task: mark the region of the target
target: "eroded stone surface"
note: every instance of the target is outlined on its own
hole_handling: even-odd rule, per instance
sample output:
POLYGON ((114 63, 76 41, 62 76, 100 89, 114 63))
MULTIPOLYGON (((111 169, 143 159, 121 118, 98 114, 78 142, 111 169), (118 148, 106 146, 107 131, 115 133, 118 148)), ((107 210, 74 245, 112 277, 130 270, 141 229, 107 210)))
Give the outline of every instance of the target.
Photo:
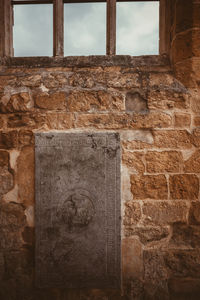
POLYGON ((195 175, 182 174, 180 175, 174 175, 170 176, 170 194, 172 199, 188 199, 193 200, 198 199, 199 189, 199 180, 197 176, 195 175))
POLYGON ((19 195, 20 202, 27 206, 31 204, 33 204, 34 200, 34 151, 32 147, 26 146, 22 149, 22 150, 17 160, 17 167, 18 173, 17 180, 19 191, 18 195, 19 195))
POLYGON ((133 195, 133 199, 166 199, 168 198, 167 183, 166 179, 164 175, 144 175, 140 176, 136 175, 131 175, 131 191, 133 195))
POLYGON ((176 151, 168 151, 158 152, 156 151, 152 152, 150 151, 145 155, 147 167, 146 165, 147 171, 147 172, 152 173, 166 173, 164 172, 172 173, 176 173, 180 172, 181 169, 182 157, 181 153, 176 151))
POLYGON ((172 202, 168 201, 162 201, 152 202, 148 201, 143 204, 144 223, 149 225, 154 224, 161 225, 175 223, 179 222, 184 224, 187 220, 187 216, 189 208, 188 207, 186 203, 181 201, 172 202))
POLYGON ((119 135, 112 133, 52 133, 36 134, 36 236, 36 281, 38 286, 43 287, 57 286, 62 287, 88 287, 115 288, 120 287, 120 225, 119 221, 120 213, 120 152, 119 135))
POLYGON ((133 226, 126 226, 125 230, 125 234, 127 237, 132 236, 138 236, 142 244, 146 245, 147 244, 154 242, 158 242, 168 237, 170 233, 170 231, 168 227, 150 226, 137 226, 139 227, 133 226))

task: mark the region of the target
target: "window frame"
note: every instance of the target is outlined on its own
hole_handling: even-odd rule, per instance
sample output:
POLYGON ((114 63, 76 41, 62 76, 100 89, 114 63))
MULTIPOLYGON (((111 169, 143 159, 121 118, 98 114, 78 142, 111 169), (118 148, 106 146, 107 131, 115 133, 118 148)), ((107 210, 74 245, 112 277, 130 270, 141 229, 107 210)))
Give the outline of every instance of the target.
POLYGON ((159 17, 159 54, 168 54, 169 50, 170 39, 169 28, 168 28, 170 19, 169 6, 168 4, 169 0, 38 0, 29 0, 31 1, 23 0, 18 1, 14 0, 0 0, 0 57, 13 57, 14 53, 13 46, 13 26, 14 22, 13 11, 13 5, 25 5, 34 4, 38 5, 43 4, 53 4, 53 57, 64 57, 64 3, 91 3, 106 2, 107 9, 106 16, 106 55, 116 55, 116 2, 160 2, 159 17))

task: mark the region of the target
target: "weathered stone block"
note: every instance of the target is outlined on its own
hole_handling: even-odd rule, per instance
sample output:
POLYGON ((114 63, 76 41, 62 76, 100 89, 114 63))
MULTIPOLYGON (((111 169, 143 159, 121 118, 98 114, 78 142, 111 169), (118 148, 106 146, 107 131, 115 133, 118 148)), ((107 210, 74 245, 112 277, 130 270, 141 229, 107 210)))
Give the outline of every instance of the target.
POLYGON ((194 248, 199 248, 200 246, 200 227, 198 226, 194 226, 182 224, 174 224, 173 227, 173 231, 172 236, 169 243, 169 247, 171 247, 175 249, 182 248, 187 248, 185 249, 194 248))
POLYGON ((188 149, 192 148, 192 140, 190 134, 185 130, 170 130, 166 131, 162 130, 164 131, 154 131, 154 145, 159 148, 163 148, 180 149, 188 149))
MULTIPOLYGON (((94 74, 94 78, 96 74, 97 76, 98 77, 94 79, 92 74, 89 72, 85 71, 79 72, 78 69, 76 73, 75 71, 70 77, 69 75, 69 85, 75 87, 87 88, 91 88, 95 86, 98 81, 98 79, 96 79, 102 75, 102 72, 98 72, 94 74)), ((103 82, 105 82, 105 78, 104 80, 102 79, 103 82)))
POLYGON ((15 130, 6 132, 4 131, 0 131, 0 149, 10 149, 15 148, 18 144, 18 132, 15 130))
MULTIPOLYGON (((185 0, 178 0, 176 3, 176 16, 174 30, 174 34, 178 33, 183 32, 193 27, 198 27, 199 21, 198 23, 199 18, 195 19, 193 14, 195 13, 195 10, 193 10, 193 6, 194 4, 185 0)), ((196 16, 198 16, 199 9, 197 8, 196 16)))
POLYGON ((131 175, 131 191, 133 195, 133 200, 140 199, 168 199, 168 193, 166 177, 163 175, 142 175, 144 176, 131 175))
POLYGON ((138 73, 135 73, 123 74, 123 77, 121 73, 112 72, 109 72, 106 77, 107 77, 107 86, 113 88, 124 88, 131 89, 136 87, 140 87, 140 84, 139 77, 138 73))
POLYGON ((36 219, 36 284, 41 287, 71 287, 115 288, 120 287, 120 200, 120 146, 118 134, 112 133, 36 133, 36 219))
POLYGON ((19 130, 19 144, 23 146, 28 146, 33 145, 34 141, 34 136, 32 131, 30 130, 23 129, 19 130))
POLYGON ((31 111, 33 108, 33 101, 31 96, 30 93, 26 92, 20 92, 22 93, 18 93, 10 95, 5 95, 1 98, 0 105, 0 112, 6 113, 9 112, 24 112, 31 111))
POLYGON ((19 189, 18 197, 19 195, 19 201, 25 205, 26 206, 30 205, 34 203, 34 150, 33 148, 29 146, 25 146, 21 151, 21 152, 17 160, 17 176, 16 178, 19 189))
POLYGON ((192 137, 191 138, 194 145, 195 146, 198 148, 200 147, 200 128, 197 128, 193 130, 192 137))
POLYGON ((6 151, 0 151, 0 168, 4 167, 8 167, 9 159, 9 153, 6 151))
POLYGON ((127 111, 133 112, 139 114, 146 114, 148 112, 148 108, 147 101, 139 92, 128 92, 126 96, 125 106, 127 111))
POLYGON ((165 72, 166 73, 150 73, 149 83, 151 87, 153 86, 157 88, 158 87, 162 89, 163 87, 167 86, 169 89, 169 86, 173 85, 174 81, 175 81, 174 77, 170 74, 165 72))
POLYGON ((149 109, 153 109, 155 110, 159 109, 166 110, 181 109, 185 109, 189 108, 190 101, 189 99, 189 95, 183 90, 174 91, 173 89, 153 89, 149 91, 148 96, 148 105, 149 109))
POLYGON ((189 173, 200 173, 200 150, 196 151, 186 162, 185 160, 184 167, 184 172, 189 173))
POLYGON ((152 152, 150 151, 145 155, 147 172, 152 173, 163 173, 167 172, 172 173, 176 173, 180 172, 181 165, 182 161, 182 155, 180 152, 174 151, 166 151, 160 152, 154 151, 152 152))
POLYGON ((24 226, 25 226, 26 222, 24 211, 23 207, 20 205, 15 203, 11 203, 7 204, 3 203, 0 206, 0 248, 6 250, 11 250, 11 249, 15 250, 21 248, 23 243, 21 237, 21 231, 24 226))
POLYGON ((56 93, 50 93, 52 94, 45 93, 41 93, 36 95, 35 98, 35 102, 36 106, 43 109, 52 110, 64 110, 66 106, 66 93, 62 92, 58 92, 56 93))
POLYGON ((194 126, 199 127, 200 127, 200 116, 194 116, 193 118, 193 122, 194 126))
POLYGON ((168 251, 163 253, 165 263, 170 277, 187 277, 198 278, 200 275, 200 250, 198 249, 190 250, 174 250, 168 251))
POLYGON ((13 186, 13 177, 11 173, 6 169, 8 168, 3 168, 1 169, 0 167, 0 198, 1 200, 1 196, 5 194, 11 190, 13 186))
POLYGON ((139 279, 143 277, 143 255, 142 246, 140 242, 137 238, 132 237, 123 239, 122 244, 122 265, 123 277, 124 281, 130 281, 130 280, 135 278, 139 278, 139 279))
POLYGON ((153 243, 158 242, 168 237, 170 233, 169 227, 149 226, 129 226, 131 227, 126 226, 125 229, 125 236, 127 237, 134 236, 138 236, 142 244, 146 245, 150 243, 152 244, 153 243))
POLYGON ((133 117, 131 121, 131 127, 134 128, 138 128, 138 129, 142 128, 146 129, 151 128, 149 129, 156 128, 167 128, 171 127, 172 123, 172 119, 170 115, 166 113, 161 113, 163 112, 157 113, 151 112, 151 113, 143 115, 133 115, 133 117))
POLYGON ((33 115, 28 114, 24 114, 18 113, 19 114, 9 115, 8 116, 7 124, 8 128, 16 128, 27 127, 34 128, 36 125, 36 123, 33 115))
POLYGON ((180 175, 171 175, 169 179, 170 195, 171 198, 174 199, 188 199, 193 200, 198 199, 199 189, 199 180, 197 176, 196 175, 182 174, 180 175))
POLYGON ((189 209, 188 205, 185 202, 181 201, 172 202, 170 201, 160 201, 152 202, 148 201, 143 204, 143 208, 142 211, 144 215, 143 218, 143 223, 147 225, 147 224, 151 225, 154 224, 161 225, 165 225, 179 222, 180 223, 186 223, 187 221, 187 217, 189 209))
POLYGON ((165 113, 152 113, 145 115, 134 115, 122 113, 120 114, 99 114, 94 113, 90 114, 81 114, 77 116, 76 127, 86 127, 95 128, 102 129, 100 128, 109 129, 123 129, 132 128, 136 129, 145 128, 145 129, 150 128, 167 128, 171 126, 172 120, 171 116, 165 113))
POLYGON ((67 99, 67 110, 71 112, 79 112, 96 111, 117 110, 119 111, 124 110, 124 99, 123 95, 120 94, 115 92, 101 91, 95 92, 97 91, 90 91, 92 92, 86 91, 78 91, 80 92, 75 91, 70 94, 67 99))
POLYGON ((175 127, 183 128, 190 127, 191 123, 191 115, 189 114, 175 113, 174 117, 175 127))
POLYGON ((138 202, 128 201, 123 205, 125 205, 124 220, 124 225, 130 226, 131 225, 136 224, 140 221, 141 217, 141 208, 139 203, 138 202))
POLYGON ((144 154, 141 152, 137 152, 123 151, 122 158, 122 162, 127 166, 133 171, 137 173, 143 173, 145 170, 144 161, 143 163, 144 154))
POLYGON ((169 299, 167 280, 168 278, 168 274, 162 254, 155 250, 151 250, 149 251, 144 251, 143 257, 144 259, 144 279, 145 297, 148 299, 169 299))
POLYGON ((70 113, 48 113, 50 114, 46 115, 46 119, 45 122, 44 127, 48 127, 48 129, 58 129, 56 130, 63 129, 68 129, 73 128, 73 124, 74 118, 72 114, 70 113))
POLYGON ((181 83, 185 85, 185 87, 193 88, 197 88, 198 86, 197 82, 199 81, 200 75, 199 68, 200 70, 200 65, 199 58, 197 57, 192 57, 185 60, 181 61, 177 64, 174 65, 174 69, 176 78, 181 81, 181 83))
POLYGON ((194 56, 199 57, 200 53, 199 44, 200 30, 194 29, 195 30, 190 30, 185 32, 181 34, 176 36, 173 42, 172 47, 172 54, 173 60, 176 64, 178 62, 194 56))
POLYGON ((192 202, 191 205, 189 215, 189 220, 190 224, 200 224, 200 202, 192 202))

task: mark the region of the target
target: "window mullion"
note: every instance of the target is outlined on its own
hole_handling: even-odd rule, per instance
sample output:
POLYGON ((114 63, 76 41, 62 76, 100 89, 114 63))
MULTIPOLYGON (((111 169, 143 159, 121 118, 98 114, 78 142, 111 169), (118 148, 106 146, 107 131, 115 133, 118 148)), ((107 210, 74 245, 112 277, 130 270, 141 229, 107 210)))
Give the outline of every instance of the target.
POLYGON ((116 0, 107 0, 107 35, 106 54, 108 55, 115 55, 116 53, 116 0))
POLYGON ((53 33, 54 37, 53 38, 53 55, 56 56, 63 56, 64 54, 64 7, 63 0, 54 0, 53 3, 53 29, 54 27, 53 33))
POLYGON ((13 29, 13 11, 12 13, 13 8, 10 0, 0 0, 0 56, 12 56, 13 54, 12 31, 13 29))

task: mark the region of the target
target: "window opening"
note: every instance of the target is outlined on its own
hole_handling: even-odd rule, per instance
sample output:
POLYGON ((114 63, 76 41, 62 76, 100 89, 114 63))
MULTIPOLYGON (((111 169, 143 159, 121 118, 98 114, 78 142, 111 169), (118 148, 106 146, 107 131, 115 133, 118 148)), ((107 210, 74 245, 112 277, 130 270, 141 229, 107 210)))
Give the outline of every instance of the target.
POLYGON ((14 56, 52 56, 53 54, 53 5, 50 4, 46 5, 14 5, 14 19, 13 38, 14 56))
POLYGON ((154 55, 159 53, 159 2, 146 2, 117 2, 117 22, 116 29, 116 54, 133 55, 147 55, 154 54, 154 55))
POLYGON ((77 55, 105 55, 106 51, 106 3, 75 3, 73 4, 65 4, 64 7, 64 56, 77 55))
POLYGON ((15 14, 14 43, 15 51, 15 56, 51 56, 53 47, 53 56, 61 57, 65 55, 96 55, 100 54, 115 55, 117 45, 117 54, 141 55, 144 54, 158 54, 158 49, 159 13, 160 15, 160 39, 159 43, 160 53, 163 54, 168 51, 169 35, 163 25, 167 24, 169 16, 165 0, 78 0, 0 0, 0 29, 2 42, 0 46, 0 56, 13 56, 13 41, 12 36, 13 32, 12 9, 14 6, 15 14), (29 11, 25 19, 25 25, 20 24, 26 14, 26 11, 29 11), (17 37, 23 36, 23 42, 17 37), (143 45, 144 51, 141 51, 140 45, 143 45), (34 16, 34 10, 38 11, 34 16), (27 10, 22 14, 22 10, 27 10), (41 13, 42 18, 38 17, 41 13), (29 54, 30 50, 33 52, 29 54))

